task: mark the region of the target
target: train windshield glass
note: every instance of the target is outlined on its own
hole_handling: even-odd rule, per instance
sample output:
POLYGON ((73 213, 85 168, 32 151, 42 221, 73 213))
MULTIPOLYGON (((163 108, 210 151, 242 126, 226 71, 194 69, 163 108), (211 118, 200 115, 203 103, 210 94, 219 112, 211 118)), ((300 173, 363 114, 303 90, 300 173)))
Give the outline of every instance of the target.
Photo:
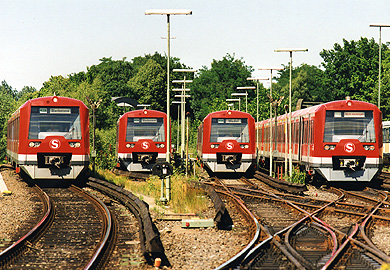
POLYGON ((155 142, 165 142, 165 135, 164 122, 163 118, 128 118, 126 136, 126 142, 136 142, 141 139, 150 139, 155 142))
POLYGON ((28 139, 43 139, 48 136, 63 136, 67 139, 76 139, 78 140, 82 138, 79 109, 78 107, 31 107, 31 113, 28 139))
POLYGON ((357 139, 362 142, 375 142, 375 132, 373 116, 373 111, 326 111, 325 127, 324 132, 324 142, 338 142, 342 139, 357 139))
POLYGON ((244 118, 212 118, 210 140, 210 142, 221 142, 224 140, 235 140, 238 142, 249 143, 248 119, 244 118))

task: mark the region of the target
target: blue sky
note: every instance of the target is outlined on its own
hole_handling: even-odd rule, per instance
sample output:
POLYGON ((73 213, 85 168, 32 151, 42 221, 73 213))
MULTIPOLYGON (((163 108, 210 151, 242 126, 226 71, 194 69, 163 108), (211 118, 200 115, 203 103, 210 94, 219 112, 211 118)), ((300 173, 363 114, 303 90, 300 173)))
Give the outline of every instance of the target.
MULTIPOLYGON (((213 59, 219 60, 228 53, 235 54, 236 58, 243 58, 246 64, 256 69, 252 76, 264 77, 269 75, 267 71, 256 71, 259 66, 278 66, 289 63, 289 53, 277 53, 273 51, 278 48, 308 48, 309 52, 293 54, 293 65, 307 64, 319 66, 322 60, 318 53, 324 49, 331 49, 335 43, 342 43, 343 38, 356 41, 362 37, 374 38, 378 41, 380 29, 368 27, 373 23, 390 24, 390 0, 384 0, 257 0, 226 1, 204 0, 126 0, 2 0, 0 10, 0 81, 4 80, 15 89, 21 90, 23 86, 32 86, 40 89, 44 82, 57 75, 65 76, 74 72, 86 71, 89 66, 98 64, 101 57, 111 57, 115 60, 125 57, 129 60, 137 56, 152 54, 156 51, 163 54, 167 52, 167 39, 161 39, 167 35, 166 16, 156 15, 144 16, 145 9, 192 9, 193 16, 171 16, 171 37, 176 37, 171 42, 171 55, 180 58, 182 63, 197 69, 210 65, 213 59)), ((382 43, 390 42, 390 28, 382 28, 382 43)))

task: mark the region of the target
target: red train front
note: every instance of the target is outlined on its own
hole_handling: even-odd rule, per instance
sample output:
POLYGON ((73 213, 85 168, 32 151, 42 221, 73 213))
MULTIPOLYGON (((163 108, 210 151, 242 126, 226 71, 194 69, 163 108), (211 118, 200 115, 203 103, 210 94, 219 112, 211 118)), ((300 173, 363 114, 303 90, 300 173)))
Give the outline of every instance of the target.
POLYGON ((228 172, 239 173, 244 173, 248 172, 253 168, 256 159, 255 138, 255 122, 252 116, 248 113, 237 111, 228 110, 224 111, 213 112, 206 116, 202 123, 198 128, 198 136, 197 149, 198 157, 208 170, 214 173, 224 173, 228 172))
POLYGON ((138 172, 151 172, 153 165, 157 162, 161 162, 166 160, 167 148, 169 145, 167 142, 167 115, 163 112, 152 110, 148 110, 144 109, 127 112, 119 118, 117 125, 117 156, 120 167, 129 171, 138 172))
MULTIPOLYGON (((375 105, 365 102, 347 99, 323 104, 292 112, 292 160, 295 165, 299 165, 318 180, 335 181, 371 181, 379 174, 383 166, 382 152, 383 148, 382 123, 382 113, 375 105)), ((272 156, 281 162, 287 156, 286 133, 288 129, 287 120, 287 115, 283 115, 277 118, 276 141, 277 148, 272 156)), ((275 131, 275 118, 271 122, 268 118, 257 125, 260 135, 259 145, 260 155, 264 158, 269 159, 270 155, 269 137, 271 124, 273 136, 275 131)), ((275 150, 275 140, 273 140, 273 150, 275 150)))
POLYGON ((87 107, 81 101, 64 97, 51 96, 33 99, 28 101, 17 110, 8 121, 7 140, 7 154, 12 164, 15 166, 18 173, 21 169, 33 179, 75 179, 88 168, 89 162, 89 112, 87 107))

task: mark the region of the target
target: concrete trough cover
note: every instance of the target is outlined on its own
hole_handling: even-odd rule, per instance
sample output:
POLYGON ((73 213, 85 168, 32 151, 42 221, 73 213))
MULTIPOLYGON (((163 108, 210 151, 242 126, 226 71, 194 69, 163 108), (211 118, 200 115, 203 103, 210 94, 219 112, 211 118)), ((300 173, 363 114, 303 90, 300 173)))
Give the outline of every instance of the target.
POLYGON ((195 219, 183 219, 182 222, 182 228, 193 228, 210 227, 214 227, 214 220, 212 219, 197 219, 193 218, 195 219))

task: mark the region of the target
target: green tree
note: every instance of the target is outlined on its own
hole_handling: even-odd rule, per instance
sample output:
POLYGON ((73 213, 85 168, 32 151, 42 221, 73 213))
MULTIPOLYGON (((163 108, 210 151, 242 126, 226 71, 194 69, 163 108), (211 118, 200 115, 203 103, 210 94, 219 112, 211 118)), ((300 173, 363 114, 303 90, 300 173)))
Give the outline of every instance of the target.
MULTIPOLYGON (((238 86, 245 86, 249 84, 247 80, 253 70, 251 66, 246 66, 243 59, 235 59, 234 55, 227 54, 221 61, 214 60, 211 64, 211 68, 204 67, 199 71, 199 75, 195 78, 193 83, 191 86, 191 107, 195 119, 203 120, 204 117, 209 113, 213 111, 213 106, 220 107, 215 103, 219 102, 222 104, 227 98, 231 98, 231 93, 235 92, 238 86)), ((249 92, 249 98, 253 99, 255 92, 249 92)), ((226 107, 223 109, 227 109, 227 105, 226 107)))
POLYGON ((12 114, 17 108, 17 104, 15 100, 16 93, 4 80, 0 86, 0 101, 1 99, 0 106, 0 124, 1 122, 0 129, 0 160, 4 160, 6 155, 7 139, 7 123, 12 114))
MULTIPOLYGON (((323 71, 320 69, 318 67, 306 64, 301 65, 292 69, 292 102, 291 100, 292 107, 292 111, 296 110, 296 105, 299 99, 302 99, 307 102, 327 102, 331 100, 331 96, 329 91, 325 91, 323 84, 323 71)), ((289 90, 290 72, 289 65, 286 65, 284 70, 280 71, 279 74, 280 75, 277 79, 277 84, 273 87, 274 93, 273 98, 276 99, 280 97, 280 96, 284 96, 284 100, 279 109, 279 113, 284 113, 284 105, 287 105, 289 102, 289 90)))
POLYGON ((380 108, 383 114, 383 120, 390 120, 390 50, 386 50, 383 54, 383 58, 382 67, 383 71, 381 74, 381 106, 380 108))
POLYGON ((139 68, 137 73, 128 81, 128 85, 131 92, 132 93, 131 98, 135 99, 141 104, 150 104, 152 109, 163 111, 166 106, 163 105, 166 103, 166 89, 165 72, 157 62, 152 59, 148 59, 143 66, 139 68))
POLYGON ((26 86, 24 87, 23 87, 21 91, 17 93, 16 98, 15 96, 16 100, 18 100, 22 98, 22 97, 26 98, 26 97, 31 95, 36 92, 37 92, 36 88, 30 86, 26 86))
MULTIPOLYGON (((344 39, 342 45, 335 43, 332 50, 323 50, 320 54, 324 61, 322 64, 325 69, 324 74, 324 86, 327 91, 331 92, 333 99, 337 100, 344 99, 349 96, 353 99, 370 102, 376 104, 378 97, 377 85, 378 77, 378 57, 379 45, 372 39, 362 38, 357 41, 348 41, 344 39)), ((388 51, 388 46, 382 44, 383 52, 388 51)))

